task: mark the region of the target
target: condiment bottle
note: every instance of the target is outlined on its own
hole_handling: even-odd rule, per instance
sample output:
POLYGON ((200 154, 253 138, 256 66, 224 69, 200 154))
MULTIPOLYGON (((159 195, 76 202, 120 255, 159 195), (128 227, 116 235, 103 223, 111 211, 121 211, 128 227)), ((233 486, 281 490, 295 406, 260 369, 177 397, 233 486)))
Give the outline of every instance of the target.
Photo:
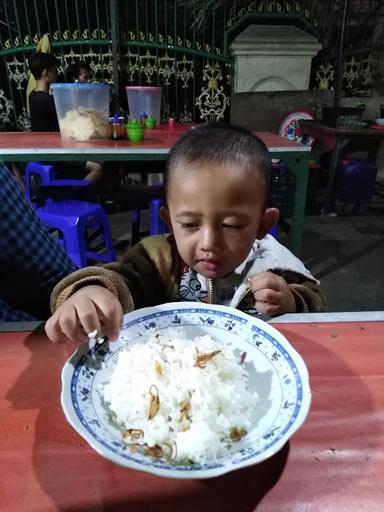
POLYGON ((113 140, 117 140, 120 139, 121 135, 121 129, 120 127, 121 121, 118 114, 115 114, 112 118, 111 122, 112 126, 112 138, 113 140))

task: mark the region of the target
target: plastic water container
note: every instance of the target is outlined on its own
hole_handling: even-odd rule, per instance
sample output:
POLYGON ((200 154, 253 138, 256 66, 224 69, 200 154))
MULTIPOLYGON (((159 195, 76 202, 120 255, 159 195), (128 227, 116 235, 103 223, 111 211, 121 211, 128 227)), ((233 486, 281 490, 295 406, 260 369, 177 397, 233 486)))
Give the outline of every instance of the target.
POLYGON ((64 139, 70 139, 78 141, 87 141, 108 138, 110 134, 109 119, 109 108, 110 86, 105 84, 56 83, 51 85, 61 134, 64 139))
POLYGON ((373 195, 377 172, 377 168, 374 162, 362 159, 351 159, 342 161, 336 176, 336 186, 337 198, 341 203, 359 205, 370 203, 373 195))
POLYGON ((157 124, 160 124, 161 89, 161 87, 149 86, 127 86, 126 89, 129 112, 129 117, 131 120, 135 119, 139 120, 143 115, 155 117, 157 124))

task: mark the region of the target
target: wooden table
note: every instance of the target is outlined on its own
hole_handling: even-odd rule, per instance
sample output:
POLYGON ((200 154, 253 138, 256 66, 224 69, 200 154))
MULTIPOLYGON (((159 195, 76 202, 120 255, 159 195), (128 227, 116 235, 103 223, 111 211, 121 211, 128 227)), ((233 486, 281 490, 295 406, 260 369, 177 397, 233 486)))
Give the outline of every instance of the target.
MULTIPOLYGON (((7 161, 68 161, 75 160, 84 161, 89 159, 104 161, 157 161, 166 160, 169 151, 181 135, 190 129, 192 125, 178 125, 172 129, 164 127, 146 131, 144 141, 138 144, 134 144, 127 140, 116 141, 106 140, 84 143, 63 140, 58 132, 6 132, 0 133, 0 160, 7 161)), ((264 142, 270 151, 272 158, 283 159, 296 177, 294 205, 292 219, 289 230, 288 245, 295 254, 299 255, 302 241, 308 177, 308 164, 310 156, 310 148, 268 132, 258 132, 257 134, 264 142)))
POLYGON ((353 313, 354 323, 348 315, 287 315, 275 320, 275 325, 301 354, 308 366, 313 397, 310 413, 304 424, 279 453, 263 463, 210 480, 168 480, 113 465, 94 452, 66 421, 60 405, 60 374, 62 366, 74 349, 74 345, 54 345, 40 332, 0 332, 0 510, 10 512, 70 511, 189 512, 252 512, 320 512, 382 512, 384 508, 384 376, 383 363, 384 313, 371 316, 365 314, 360 321, 358 315, 353 313))
POLYGON ((302 133, 310 136, 322 143, 325 148, 332 150, 329 173, 323 199, 324 205, 323 209, 325 213, 332 208, 333 194, 334 183, 337 169, 340 164, 341 152, 344 146, 350 141, 354 139, 359 139, 363 138, 368 139, 375 145, 377 150, 384 135, 384 129, 366 128, 360 128, 356 129, 348 128, 336 128, 328 126, 317 120, 300 120, 299 123, 300 130, 302 133))

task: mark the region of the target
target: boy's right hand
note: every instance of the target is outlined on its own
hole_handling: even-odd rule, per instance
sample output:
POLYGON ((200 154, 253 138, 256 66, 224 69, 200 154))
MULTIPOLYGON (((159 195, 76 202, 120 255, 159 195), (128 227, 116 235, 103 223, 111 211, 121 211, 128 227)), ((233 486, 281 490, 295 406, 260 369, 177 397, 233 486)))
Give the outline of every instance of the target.
POLYGON ((89 285, 79 290, 66 300, 46 322, 45 329, 47 336, 54 342, 74 341, 79 342, 88 340, 88 334, 96 330, 99 335, 107 336, 109 340, 117 340, 123 319, 123 312, 122 307, 117 297, 107 289, 101 286, 95 285, 89 285))

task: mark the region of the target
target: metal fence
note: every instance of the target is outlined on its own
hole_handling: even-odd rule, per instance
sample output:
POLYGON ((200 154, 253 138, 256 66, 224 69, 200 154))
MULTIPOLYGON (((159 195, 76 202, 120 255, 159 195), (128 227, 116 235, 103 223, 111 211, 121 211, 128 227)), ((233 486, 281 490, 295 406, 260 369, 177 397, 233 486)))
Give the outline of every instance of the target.
MULTIPOLYGON (((84 60, 90 65, 95 80, 112 83, 114 64, 118 67, 120 104, 124 111, 127 107, 123 85, 162 85, 162 118, 174 117, 181 122, 228 118, 232 87, 233 63, 230 47, 231 41, 250 23, 274 23, 295 24, 315 35, 326 47, 334 45, 338 32, 329 28, 337 25, 332 18, 337 15, 339 0, 102 0, 2 0, 0 7, 0 129, 28 130, 29 120, 26 110, 25 95, 29 73, 28 59, 43 34, 49 33, 52 49, 59 61, 60 79, 64 80, 67 66, 77 60, 84 60), (117 34, 117 53, 112 52, 112 37, 117 34), (114 23, 114 11, 117 15, 114 23)), ((329 57, 317 61, 318 70, 313 71, 312 88, 327 88, 332 86, 334 63, 329 57)))
POLYGON ((69 64, 77 60, 85 60, 90 66, 95 80, 112 83, 114 59, 118 62, 121 107, 126 108, 124 85, 162 85, 162 118, 175 117, 181 122, 224 118, 228 116, 231 87, 231 58, 224 50, 222 42, 226 19, 215 17, 215 11, 197 23, 193 22, 195 14, 205 12, 202 2, 142 0, 117 2, 117 13, 118 53, 114 56, 112 52, 111 2, 83 0, 41 1, 5 0, 0 36, 0 128, 27 130, 29 126, 29 119, 26 111, 25 94, 29 74, 27 61, 43 34, 49 33, 52 50, 58 58, 60 79, 65 80, 65 71, 69 64))

